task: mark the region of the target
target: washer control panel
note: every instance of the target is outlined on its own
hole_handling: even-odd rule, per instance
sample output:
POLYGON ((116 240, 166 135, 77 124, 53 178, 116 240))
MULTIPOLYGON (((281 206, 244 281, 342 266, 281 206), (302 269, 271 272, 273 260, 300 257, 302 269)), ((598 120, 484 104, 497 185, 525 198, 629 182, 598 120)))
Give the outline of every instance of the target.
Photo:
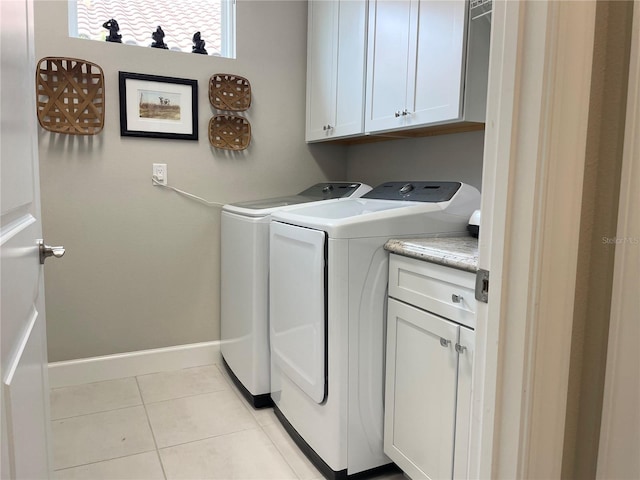
POLYGON ((386 182, 374 188, 362 197, 363 198, 390 200, 430 202, 442 202, 449 201, 455 194, 461 186, 461 182, 438 182, 414 181, 412 182, 386 182))
POLYGON ((347 182, 332 182, 328 183, 319 183, 299 193, 298 195, 306 197, 325 199, 349 197, 362 185, 361 183, 347 182))

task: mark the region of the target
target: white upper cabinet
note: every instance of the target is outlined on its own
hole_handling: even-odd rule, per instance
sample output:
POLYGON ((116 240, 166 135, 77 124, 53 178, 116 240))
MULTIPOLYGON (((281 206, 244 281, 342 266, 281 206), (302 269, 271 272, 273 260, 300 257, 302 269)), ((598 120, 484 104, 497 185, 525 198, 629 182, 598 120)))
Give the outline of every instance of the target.
POLYGON ((365 131, 372 132, 402 129, 431 124, 446 123, 463 119, 467 11, 468 5, 465 0, 408 0, 404 1, 386 0, 371 0, 369 10, 367 89, 365 131))
POLYGON ((306 127, 306 141, 310 142, 354 135, 363 133, 363 112, 366 47, 366 0, 313 0, 309 2, 308 27, 307 94, 306 127))
POLYGON ((410 31, 412 16, 411 1, 370 1, 369 14, 366 106, 365 123, 365 131, 374 131, 395 128, 405 123, 406 118, 402 114, 406 108, 406 98, 408 78, 410 31))
POLYGON ((439 126, 444 132, 449 126, 473 129, 482 128, 485 118, 490 32, 490 24, 485 17, 469 21, 469 0, 310 0, 309 5, 306 138, 308 142, 334 139, 439 126))
POLYGON ((412 18, 417 17, 418 21, 410 24, 409 60, 406 105, 408 121, 413 124, 425 124, 445 122, 457 119, 462 116, 462 100, 464 81, 466 6, 465 0, 421 1, 412 3, 412 18))

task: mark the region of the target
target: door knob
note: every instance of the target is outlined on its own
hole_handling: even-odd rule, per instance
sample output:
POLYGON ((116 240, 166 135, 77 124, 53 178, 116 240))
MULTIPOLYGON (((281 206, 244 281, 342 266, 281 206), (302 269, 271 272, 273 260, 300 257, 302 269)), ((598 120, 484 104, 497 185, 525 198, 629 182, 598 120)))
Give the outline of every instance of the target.
POLYGON ((65 248, 62 246, 51 246, 45 245, 43 240, 38 240, 39 252, 40 264, 44 264, 46 259, 47 258, 52 256, 56 258, 62 257, 65 253, 65 248))

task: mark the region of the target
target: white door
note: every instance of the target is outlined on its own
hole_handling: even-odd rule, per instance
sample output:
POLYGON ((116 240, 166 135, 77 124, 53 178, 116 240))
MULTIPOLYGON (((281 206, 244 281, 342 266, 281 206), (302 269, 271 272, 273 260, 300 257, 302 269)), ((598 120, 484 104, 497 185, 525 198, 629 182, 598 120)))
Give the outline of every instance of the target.
POLYGON ((42 269, 37 241, 41 237, 35 93, 35 62, 33 44, 33 5, 31 0, 0 1, 0 46, 1 50, 0 83, 0 178, 1 185, 0 224, 1 289, 0 342, 2 439, 1 479, 48 479, 52 471, 50 457, 49 397, 42 269))
POLYGON ((325 232, 272 221, 270 236, 270 278, 269 282, 270 302, 269 318, 272 361, 288 378, 294 382, 314 401, 320 404, 325 400, 327 392, 326 383, 326 283, 325 232))

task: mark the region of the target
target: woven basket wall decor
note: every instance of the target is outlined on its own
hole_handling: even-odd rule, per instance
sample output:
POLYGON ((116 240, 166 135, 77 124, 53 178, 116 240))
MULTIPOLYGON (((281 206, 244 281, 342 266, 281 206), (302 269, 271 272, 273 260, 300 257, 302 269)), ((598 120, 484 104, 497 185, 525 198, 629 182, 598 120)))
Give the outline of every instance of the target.
POLYGON ((210 78, 209 87, 209 98, 213 107, 220 110, 233 111, 245 111, 251 106, 251 86, 249 81, 245 78, 237 75, 229 74, 215 74, 210 78))
POLYGON ((216 148, 237 151, 246 149, 249 145, 251 138, 251 127, 249 122, 243 117, 235 115, 216 115, 209 121, 209 140, 212 146, 216 148))
POLYGON ((36 78, 37 112, 39 123, 44 129, 54 132, 75 135, 94 135, 100 132, 104 125, 104 76, 101 67, 94 63, 79 59, 60 57, 45 57, 38 62, 36 78))

